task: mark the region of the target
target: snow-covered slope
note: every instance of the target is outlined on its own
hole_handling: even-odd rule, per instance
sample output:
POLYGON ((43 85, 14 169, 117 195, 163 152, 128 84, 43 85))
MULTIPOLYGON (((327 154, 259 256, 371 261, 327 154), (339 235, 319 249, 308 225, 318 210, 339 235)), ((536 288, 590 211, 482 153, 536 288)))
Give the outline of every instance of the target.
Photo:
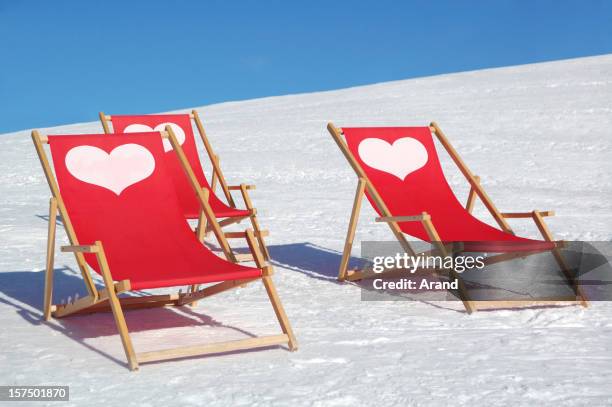
MULTIPOLYGON (((70 384, 74 404, 193 405, 434 405, 438 404, 481 405, 600 405, 612 403, 612 304, 596 303, 589 309, 573 308, 483 312, 467 317, 452 303, 437 306, 416 302, 361 302, 358 287, 334 282, 353 197, 356 179, 324 127, 329 120, 340 126, 379 125, 423 125, 436 120, 503 211, 556 210, 557 216, 548 222, 557 239, 612 240, 612 55, 414 79, 335 91, 268 98, 206 106, 198 109, 230 183, 251 182, 258 186, 253 195, 263 225, 272 232, 268 240, 276 265, 278 289, 300 342, 300 350, 294 354, 281 349, 145 365, 135 374, 123 367, 122 349, 110 314, 41 323, 41 311, 48 189, 27 130, 0 137, 0 385, 70 384)), ((154 310, 129 312, 127 318, 138 351, 277 331, 275 321, 260 284, 201 301, 195 310, 154 310)), ((56 298, 66 298, 81 287, 71 256, 57 254, 56 298)), ((372 223, 373 211, 365 204, 357 239, 392 239, 386 227, 372 223)), ((94 122, 41 130, 45 133, 101 132, 100 123, 94 122)), ((448 178, 460 197, 467 195, 467 184, 448 161, 444 162, 448 178)), ((529 221, 517 220, 512 224, 519 234, 536 238, 537 232, 529 221)), ((487 219, 481 205, 475 212, 487 219)))

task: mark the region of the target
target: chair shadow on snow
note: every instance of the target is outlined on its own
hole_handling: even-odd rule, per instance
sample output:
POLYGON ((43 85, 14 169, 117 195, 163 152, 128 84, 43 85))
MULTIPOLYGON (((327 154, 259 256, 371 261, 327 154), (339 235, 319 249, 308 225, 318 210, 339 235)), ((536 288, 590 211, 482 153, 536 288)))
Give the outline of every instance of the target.
MULTIPOLYGON (((527 280, 513 279, 516 274, 514 269, 542 264, 542 256, 547 257, 543 263, 547 267, 531 270, 535 276, 543 270, 549 269, 551 274, 539 276, 539 283, 558 292, 570 295, 574 293, 554 261, 554 257, 546 251, 538 257, 534 256, 488 267, 493 276, 492 280, 485 278, 474 273, 466 273, 464 281, 470 290, 479 298, 478 291, 497 290, 500 295, 530 297, 531 282, 529 274, 527 280), (510 280, 501 278, 499 276, 509 276, 510 280)), ((370 285, 358 283, 338 282, 337 277, 342 253, 307 242, 268 246, 271 256, 273 265, 301 273, 309 277, 339 284, 348 284, 357 286, 364 290, 374 291, 370 285)), ((612 268, 607 257, 586 242, 578 245, 579 249, 566 251, 564 255, 570 266, 572 272, 584 287, 588 288, 589 296, 594 300, 612 300, 612 283, 610 279, 612 268)), ((446 295, 446 299, 431 300, 410 295, 386 293, 387 301, 397 297, 401 300, 416 301, 437 308, 460 313, 467 312, 460 305, 459 298, 449 291, 441 290, 446 295)), ((360 269, 369 264, 367 259, 351 256, 348 269, 360 269)), ((535 309, 551 307, 546 305, 535 305, 527 308, 535 309)), ((485 309, 480 312, 495 311, 485 309)))
MULTIPOLYGON (((297 243, 279 245, 272 245, 268 246, 273 265, 301 273, 313 278, 329 281, 337 282, 338 270, 342 256, 342 253, 329 249, 325 248, 309 242, 297 243)), ((358 257, 351 256, 349 262, 349 268, 360 268, 364 266, 365 260, 358 257)))
MULTIPOLYGON (((60 214, 57 214, 56 219, 56 226, 63 227, 62 219, 60 214)), ((46 222, 50 221, 49 220, 49 215, 41 215, 37 214, 36 217, 46 222)))
MULTIPOLYGON (((100 312, 92 314, 71 316, 44 322, 42 313, 43 303, 44 281, 44 272, 20 271, 0 272, 0 303, 15 308, 17 313, 25 320, 33 325, 44 325, 74 340, 89 349, 123 366, 126 362, 107 353, 86 342, 87 339, 108 336, 116 336, 119 342, 117 329, 111 312, 100 312)), ((249 337, 253 337, 257 335, 242 329, 224 324, 207 315, 194 311, 189 305, 180 307, 163 307, 138 310, 129 310, 125 312, 127 323, 131 333, 168 328, 205 326, 227 328, 249 337)), ((54 303, 58 303, 77 293, 84 297, 86 293, 82 277, 79 272, 69 267, 66 266, 54 269, 54 303)), ((131 296, 138 296, 139 292, 133 292, 131 296)), ((243 353, 246 351, 228 352, 229 353, 243 353)))
MULTIPOLYGON (((350 285, 357 289, 372 290, 359 282, 341 282, 337 280, 339 267, 342 257, 342 253, 308 242, 280 245, 273 245, 267 246, 270 252, 272 265, 301 273, 312 278, 334 283, 340 285, 350 285)), ((368 259, 352 256, 349 259, 348 269, 361 269, 370 263, 368 259)), ((437 302, 433 302, 421 299, 411 298, 409 300, 420 302, 437 308, 463 313, 466 311, 450 306, 446 307, 437 302)))

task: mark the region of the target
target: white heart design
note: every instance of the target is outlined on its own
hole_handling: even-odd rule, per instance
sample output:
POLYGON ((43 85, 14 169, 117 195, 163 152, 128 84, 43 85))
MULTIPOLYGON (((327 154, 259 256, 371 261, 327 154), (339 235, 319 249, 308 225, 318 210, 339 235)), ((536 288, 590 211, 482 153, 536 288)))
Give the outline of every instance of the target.
POLYGON ((413 138, 408 137, 397 139, 392 145, 382 139, 374 138, 368 138, 361 141, 358 147, 358 153, 364 163, 371 167, 391 174, 402 180, 409 174, 421 168, 427 163, 428 155, 426 148, 417 140, 413 138))
MULTIPOLYGON (((129 125, 124 129, 124 133, 152 132, 153 131, 158 132, 165 131, 165 126, 170 125, 180 145, 184 144, 185 138, 185 133, 181 127, 174 123, 168 122, 163 123, 159 124, 153 128, 147 125, 141 124, 133 124, 129 125)), ((167 152, 173 149, 172 148, 170 141, 164 137, 163 141, 164 151, 167 152)))
POLYGON ((118 195, 128 187, 148 177, 153 173, 155 166, 155 160, 149 150, 138 144, 124 144, 113 149, 110 154, 99 148, 92 146, 81 146, 72 148, 66 155, 65 162, 68 171, 76 178, 84 182, 100 186, 110 190, 118 195))

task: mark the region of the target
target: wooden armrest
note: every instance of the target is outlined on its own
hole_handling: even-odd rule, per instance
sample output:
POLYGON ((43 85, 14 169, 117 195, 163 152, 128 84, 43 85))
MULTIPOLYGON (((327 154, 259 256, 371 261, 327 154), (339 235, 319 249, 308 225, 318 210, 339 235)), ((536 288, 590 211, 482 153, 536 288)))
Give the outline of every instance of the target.
POLYGON ((535 210, 531 212, 507 212, 501 213, 502 217, 507 218, 532 218, 534 214, 534 213, 538 213, 539 215, 543 217, 550 216, 554 216, 556 212, 552 211, 539 211, 535 210))
POLYGON ((247 238, 247 236, 246 232, 224 232, 224 235, 226 239, 241 238, 247 238))
POLYGON ((70 245, 66 246, 62 246, 61 248, 61 252, 72 252, 91 253, 95 253, 99 251, 99 247, 96 245, 70 245))
MULTIPOLYGON (((225 232, 224 234, 227 239, 242 238, 248 238, 247 235, 246 231, 242 231, 244 232, 225 232)), ((267 230, 261 230, 259 234, 262 238, 263 237, 269 236, 269 231, 267 230)), ((258 236, 258 233, 254 231, 254 235, 258 236)))
POLYGON ((425 213, 422 213, 424 214, 413 216, 397 216, 379 217, 375 218, 376 222, 400 222, 417 221, 430 220, 431 218, 429 214, 425 213))
POLYGON ((228 186, 228 189, 231 190, 241 190, 243 185, 244 185, 244 188, 248 190, 252 190, 256 189, 256 186, 254 185, 247 185, 244 184, 240 185, 228 186))

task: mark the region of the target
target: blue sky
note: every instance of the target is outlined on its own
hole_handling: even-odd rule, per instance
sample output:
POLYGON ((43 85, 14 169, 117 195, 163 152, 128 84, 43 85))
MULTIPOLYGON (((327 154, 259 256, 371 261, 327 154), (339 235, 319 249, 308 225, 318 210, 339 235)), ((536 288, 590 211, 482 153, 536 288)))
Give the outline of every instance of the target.
POLYGON ((192 1, 156 1, 0 0, 0 133, 22 129, 96 120, 99 109, 109 113, 148 113, 257 97, 324 90, 436 74, 601 54, 612 53, 612 1, 600 0, 564 1, 560 0, 412 1, 192 1))

